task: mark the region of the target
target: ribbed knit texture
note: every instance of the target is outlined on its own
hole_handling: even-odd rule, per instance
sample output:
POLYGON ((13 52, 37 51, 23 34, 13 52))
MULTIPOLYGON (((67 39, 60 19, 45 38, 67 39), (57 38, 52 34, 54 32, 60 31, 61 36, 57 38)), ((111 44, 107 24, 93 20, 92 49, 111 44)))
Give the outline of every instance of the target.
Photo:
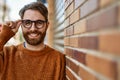
POLYGON ((25 48, 24 48, 23 44, 21 44, 17 46, 13 46, 5 47, 3 49, 3 45, 5 45, 1 42, 3 42, 5 43, 8 39, 9 38, 13 36, 13 33, 9 31, 5 34, 7 28, 6 27, 5 31, 1 32, 0 35, 0 53, 0 80, 64 80, 65 78, 65 56, 61 53, 51 48, 46 45, 46 46, 43 50, 39 51, 32 51, 25 48), (7 35, 7 39, 6 37, 7 35))

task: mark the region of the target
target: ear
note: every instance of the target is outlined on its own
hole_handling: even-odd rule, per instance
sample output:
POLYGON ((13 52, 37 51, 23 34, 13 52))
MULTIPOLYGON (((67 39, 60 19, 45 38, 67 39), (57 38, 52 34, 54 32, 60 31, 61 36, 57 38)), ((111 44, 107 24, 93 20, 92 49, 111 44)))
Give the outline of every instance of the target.
POLYGON ((48 29, 49 23, 48 21, 46 24, 47 28, 45 29, 48 29))

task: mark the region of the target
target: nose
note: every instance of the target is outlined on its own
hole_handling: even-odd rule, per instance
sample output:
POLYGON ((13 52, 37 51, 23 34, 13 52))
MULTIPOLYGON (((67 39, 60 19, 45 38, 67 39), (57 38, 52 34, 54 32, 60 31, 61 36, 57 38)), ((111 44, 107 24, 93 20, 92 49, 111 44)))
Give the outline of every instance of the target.
POLYGON ((37 28, 35 28, 35 23, 32 23, 30 30, 33 31, 37 28))

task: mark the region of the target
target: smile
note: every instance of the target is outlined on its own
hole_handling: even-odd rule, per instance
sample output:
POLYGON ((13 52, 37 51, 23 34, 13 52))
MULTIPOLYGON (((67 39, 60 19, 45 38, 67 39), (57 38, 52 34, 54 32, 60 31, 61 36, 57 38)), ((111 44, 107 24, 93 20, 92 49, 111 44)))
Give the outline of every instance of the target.
POLYGON ((31 33, 27 36, 30 38, 38 38, 39 36, 40 35, 35 33, 31 33))

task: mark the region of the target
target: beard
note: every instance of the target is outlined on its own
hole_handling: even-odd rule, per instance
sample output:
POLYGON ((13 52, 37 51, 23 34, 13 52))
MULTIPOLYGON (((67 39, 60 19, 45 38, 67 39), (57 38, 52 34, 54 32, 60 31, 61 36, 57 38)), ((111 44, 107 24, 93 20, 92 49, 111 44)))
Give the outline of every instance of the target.
POLYGON ((44 32, 43 33, 37 30, 33 30, 35 31, 23 32, 23 34, 24 38, 28 44, 33 45, 37 45, 43 42, 46 34, 46 31, 44 32), (32 34, 37 34, 37 38, 30 38, 29 35, 32 34))

